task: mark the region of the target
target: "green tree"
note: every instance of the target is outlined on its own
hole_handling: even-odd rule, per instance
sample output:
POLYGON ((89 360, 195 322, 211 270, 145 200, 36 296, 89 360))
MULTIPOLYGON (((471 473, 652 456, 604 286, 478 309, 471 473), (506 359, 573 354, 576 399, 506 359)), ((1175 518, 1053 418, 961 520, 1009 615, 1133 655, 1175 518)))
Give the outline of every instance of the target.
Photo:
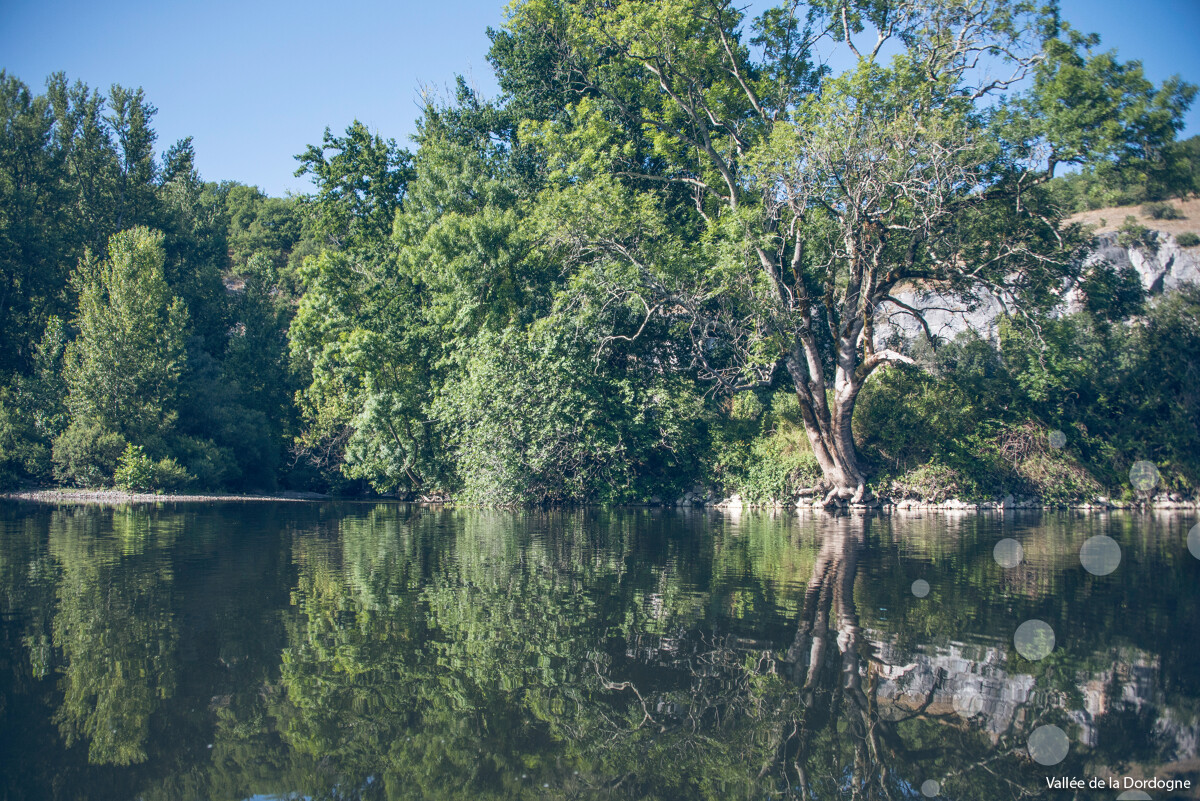
POLYGON ((338 149, 330 159, 314 145, 302 158, 317 184, 317 194, 308 202, 316 218, 313 226, 333 247, 306 261, 301 273, 304 291, 290 334, 293 356, 311 371, 301 402, 310 425, 302 441, 312 459, 324 465, 345 460, 344 475, 369 481, 380 491, 417 489, 447 477, 439 433, 427 408, 458 352, 465 358, 475 327, 508 320, 527 303, 516 275, 527 245, 516 238, 515 194, 502 172, 503 162, 476 137, 455 141, 437 115, 428 113, 418 140, 423 144, 413 172, 408 155, 377 138, 371 139, 361 125, 352 126, 343 140, 327 136, 325 147, 338 149), (371 179, 388 165, 394 165, 386 181, 371 179))
POLYGON ((53 143, 54 118, 47 98, 33 96, 23 83, 0 70, 0 340, 6 344, 0 350, 0 376, 30 367, 34 347, 47 315, 64 312, 62 294, 66 276, 62 266, 67 215, 62 155, 53 143))
POLYGON ((62 372, 66 334, 62 319, 52 316, 47 321, 45 330, 35 352, 32 374, 18 376, 11 389, 0 386, 0 485, 14 485, 24 481, 44 482, 51 477, 50 442, 66 427, 67 417, 65 403, 66 387, 62 372))
POLYGON ((220 185, 210 185, 213 193, 221 198, 228 220, 228 246, 232 269, 238 272, 249 269, 249 260, 258 253, 268 256, 275 270, 281 270, 288 265, 293 252, 306 236, 302 211, 302 202, 293 198, 272 198, 265 195, 256 187, 233 183, 224 183, 220 185))
POLYGON ((493 60, 514 103, 541 116, 521 129, 546 157, 548 183, 538 203, 542 239, 574 273, 582 292, 598 286, 649 316, 665 316, 688 336, 699 372, 731 392, 770 384, 781 371, 795 388, 806 432, 832 498, 862 498, 866 484, 852 433, 853 409, 864 384, 877 367, 911 359, 875 336, 875 321, 881 309, 922 318, 922 308, 894 296, 907 284, 974 302, 984 288, 1027 313, 1046 303, 1078 263, 1082 239, 1061 223, 1036 187, 1052 176, 1057 165, 1124 156, 1170 143, 1195 89, 1176 80, 1152 92, 1136 69, 1089 57, 1091 44, 1059 23, 1053 8, 1040 16, 1024 3, 946 0, 924 4, 866 2, 789 4, 759 17, 753 28, 763 58, 756 60, 742 38, 741 13, 729 2, 606 3, 529 0, 516 7, 504 32, 494 34, 493 60), (851 66, 836 76, 811 65, 837 51, 851 66), (1080 126, 1083 117, 1105 120, 1097 127, 1080 126), (1025 76, 1034 77, 1032 89, 1018 91, 1025 76))
POLYGON ((54 144, 65 165, 66 185, 73 204, 72 221, 80 252, 85 245, 97 253, 104 249, 110 236, 123 229, 159 223, 156 196, 157 166, 152 149, 157 136, 150 125, 157 109, 146 100, 141 89, 131 90, 114 84, 106 98, 80 82, 69 84, 64 74, 56 73, 47 80, 47 96, 54 118, 54 144))
POLYGON ((423 410, 431 389, 431 367, 427 342, 422 335, 414 285, 397 267, 393 256, 374 263, 353 254, 327 252, 307 260, 301 276, 306 289, 289 332, 292 357, 308 367, 310 379, 299 400, 308 425, 300 441, 310 460, 319 467, 336 469, 347 459, 342 471, 347 477, 371 480, 380 491, 420 488, 437 470, 431 466, 434 433, 423 410))
POLYGON ((463 374, 446 383, 432 408, 443 424, 464 500, 492 505, 640 501, 655 495, 676 497, 697 472, 704 443, 703 421, 706 409, 686 377, 649 369, 638 348, 617 348, 603 362, 595 360, 590 330, 563 316, 551 315, 525 330, 511 327, 498 334, 482 334, 471 340, 471 355, 463 374))
POLYGON ((162 436, 174 426, 179 378, 185 363, 188 312, 181 299, 172 296, 163 274, 163 235, 144 228, 134 228, 112 236, 106 260, 90 256, 82 260, 72 280, 80 299, 75 323, 79 334, 67 348, 65 373, 69 390, 68 405, 74 422, 92 420, 153 451, 162 450, 162 436))
POLYGON ((390 235, 394 215, 399 208, 411 173, 411 154, 397 146, 394 140, 385 140, 377 134, 373 134, 356 119, 347 129, 344 137, 335 137, 327 127, 320 147, 312 144, 297 159, 301 165, 296 172, 297 177, 311 173, 318 192, 308 201, 315 229, 329 244, 339 248, 381 242, 390 235))

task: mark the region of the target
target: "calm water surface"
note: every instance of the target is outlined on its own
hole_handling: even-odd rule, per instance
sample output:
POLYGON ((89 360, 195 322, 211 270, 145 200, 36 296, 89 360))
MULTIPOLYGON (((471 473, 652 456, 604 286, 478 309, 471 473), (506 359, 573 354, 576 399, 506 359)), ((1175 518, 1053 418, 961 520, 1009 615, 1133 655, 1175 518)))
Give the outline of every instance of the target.
MULTIPOLYGON (((1121 790, 1049 791, 1045 777, 1128 776, 1200 780, 1200 561, 1186 545, 1197 515, 848 516, 637 511, 513 514, 478 511, 433 511, 393 504, 232 504, 95 507, 0 503, 0 799, 600 799, 906 799, 1117 798, 1121 790)), ((1200 797, 1151 789, 1145 798, 1200 797)))

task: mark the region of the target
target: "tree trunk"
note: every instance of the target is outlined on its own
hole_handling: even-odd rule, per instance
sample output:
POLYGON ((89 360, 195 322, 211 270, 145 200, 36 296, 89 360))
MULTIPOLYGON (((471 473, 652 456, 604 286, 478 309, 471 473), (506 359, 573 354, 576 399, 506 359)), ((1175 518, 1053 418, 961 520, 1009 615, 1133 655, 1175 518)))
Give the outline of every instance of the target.
POLYGON ((831 410, 823 376, 816 373, 820 363, 810 364, 815 360, 809 359, 807 364, 799 358, 801 348, 799 343, 784 361, 795 388, 805 428, 811 447, 820 467, 827 492, 824 501, 827 506, 843 499, 856 503, 866 498, 865 478, 860 468, 852 434, 852 419, 854 407, 861 384, 852 377, 853 373, 845 374, 840 366, 837 372, 831 410))

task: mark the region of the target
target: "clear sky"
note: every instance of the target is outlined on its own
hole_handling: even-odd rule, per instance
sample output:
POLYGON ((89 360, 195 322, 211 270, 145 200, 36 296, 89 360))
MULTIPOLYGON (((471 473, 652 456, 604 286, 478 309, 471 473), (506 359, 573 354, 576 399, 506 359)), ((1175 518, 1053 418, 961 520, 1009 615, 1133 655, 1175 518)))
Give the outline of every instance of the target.
MULTIPOLYGON (((487 96, 498 91, 487 59, 487 26, 500 27, 505 15, 499 0, 446 0, 440 4, 376 0, 318 3, 311 0, 205 0, 131 0, 108 3, 78 0, 0 0, 0 66, 39 92, 49 74, 57 70, 104 91, 113 83, 142 87, 159 112, 155 121, 159 153, 182 136, 193 135, 198 169, 205 180, 233 179, 258 186, 271 195, 308 191, 307 179, 294 178, 295 154, 319 140, 326 125, 339 133, 356 117, 378 132, 403 142, 413 133, 423 87, 445 92, 459 72, 487 96)), ((1116 48, 1123 59, 1141 59, 1149 77, 1157 82, 1173 74, 1200 85, 1200 0, 1063 0, 1064 17, 1079 29, 1100 33, 1105 48, 1116 48)), ((1200 106, 1189 112, 1186 135, 1200 133, 1200 106)))

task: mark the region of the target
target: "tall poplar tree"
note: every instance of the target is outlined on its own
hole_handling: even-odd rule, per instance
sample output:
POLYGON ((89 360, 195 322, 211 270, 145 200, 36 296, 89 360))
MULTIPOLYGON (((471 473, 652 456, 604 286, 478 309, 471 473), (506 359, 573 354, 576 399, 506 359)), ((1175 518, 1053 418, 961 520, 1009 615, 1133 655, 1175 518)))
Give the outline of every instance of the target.
POLYGON ((179 298, 173 297, 162 272, 165 259, 162 234, 140 227, 118 233, 109 240, 109 258, 102 260, 89 256, 82 260, 72 280, 80 300, 75 324, 79 333, 66 350, 66 376, 69 389, 68 405, 74 422, 89 420, 125 437, 131 443, 145 445, 156 451, 161 447, 160 437, 174 425, 179 378, 186 359, 187 308, 179 298))

